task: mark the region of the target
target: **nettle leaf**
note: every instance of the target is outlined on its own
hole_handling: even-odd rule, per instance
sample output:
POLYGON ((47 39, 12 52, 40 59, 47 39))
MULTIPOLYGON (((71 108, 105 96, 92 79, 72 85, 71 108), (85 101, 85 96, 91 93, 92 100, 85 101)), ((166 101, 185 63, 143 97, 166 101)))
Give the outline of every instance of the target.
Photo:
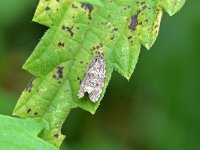
POLYGON ((130 79, 137 62, 139 56, 141 45, 143 45, 148 49, 152 46, 156 39, 159 30, 162 14, 164 9, 171 15, 178 11, 184 4, 186 0, 40 0, 40 1, 33 20, 50 28, 40 42, 32 54, 25 63, 23 67, 36 77, 26 88, 22 94, 13 113, 22 118, 35 118, 39 121, 45 124, 46 128, 41 136, 42 138, 59 147, 65 137, 61 133, 61 128, 63 123, 71 109, 79 107, 94 114, 99 105, 111 77, 112 71, 115 70, 128 79, 130 79), (98 51, 104 53, 106 68, 106 75, 104 83, 103 91, 97 103, 90 102, 88 95, 79 100, 77 95, 80 87, 80 83, 87 71, 88 67, 98 51))
POLYGON ((40 149, 45 150, 56 150, 58 149, 47 142, 38 137, 39 133, 40 134, 44 127, 43 125, 35 121, 31 120, 24 120, 10 117, 6 116, 0 115, 0 144, 1 150, 36 150, 40 149))

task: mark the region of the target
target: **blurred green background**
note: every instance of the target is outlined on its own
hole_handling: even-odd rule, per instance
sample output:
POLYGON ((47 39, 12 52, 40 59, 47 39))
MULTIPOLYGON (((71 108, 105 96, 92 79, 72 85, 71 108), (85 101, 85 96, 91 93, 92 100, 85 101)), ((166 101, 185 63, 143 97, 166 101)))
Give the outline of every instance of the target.
MULTIPOLYGON (((63 150, 200 150, 200 68, 200 13, 199 8, 200 4, 199 0, 188 1, 181 11, 171 18, 165 13, 162 20, 160 34, 154 45, 149 52, 143 48, 140 57, 139 62, 131 79, 129 82, 118 74, 114 73, 106 94, 98 110, 94 116, 79 109, 74 109, 69 116, 63 128, 63 132, 67 137, 62 147, 63 150)), ((10 115, 21 92, 32 77, 29 73, 21 69, 21 67, 41 38, 47 28, 31 21, 38 2, 33 0, 7 0, 0 4, 0 113, 10 115)))

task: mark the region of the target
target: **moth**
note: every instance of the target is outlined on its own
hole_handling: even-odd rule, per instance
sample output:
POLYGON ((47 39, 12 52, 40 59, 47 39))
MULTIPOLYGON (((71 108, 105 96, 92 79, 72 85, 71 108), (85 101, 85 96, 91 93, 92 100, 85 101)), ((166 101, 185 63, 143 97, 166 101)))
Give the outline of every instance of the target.
POLYGON ((78 98, 80 98, 84 97, 85 93, 87 92, 89 95, 90 100, 95 103, 97 102, 102 92, 102 91, 104 84, 105 77, 106 71, 106 66, 105 62, 104 53, 102 52, 97 52, 97 53, 90 63, 88 68, 82 81, 81 82, 80 88, 78 92, 78 98))

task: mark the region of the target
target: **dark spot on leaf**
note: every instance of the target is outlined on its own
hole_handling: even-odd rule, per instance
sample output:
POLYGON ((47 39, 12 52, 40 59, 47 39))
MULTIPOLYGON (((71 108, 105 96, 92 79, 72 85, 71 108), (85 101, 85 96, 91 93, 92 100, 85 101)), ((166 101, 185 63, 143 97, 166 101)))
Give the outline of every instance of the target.
POLYGON ((100 47, 103 47, 104 46, 103 43, 100 43, 100 47))
POLYGON ((64 43, 63 42, 59 42, 58 45, 60 47, 64 47, 64 43))
POLYGON ((57 138, 59 137, 59 134, 55 134, 54 137, 57 138))
POLYGON ((128 36, 128 40, 132 39, 132 36, 128 36))
POLYGON ((30 107, 28 110, 27 108, 27 113, 30 113, 31 111, 30 107))
POLYGON ((142 10, 146 9, 148 7, 146 5, 142 7, 142 10))
POLYGON ((81 5, 82 9, 83 7, 84 9, 89 11, 88 16, 89 20, 93 19, 92 18, 91 14, 94 8, 93 5, 92 5, 88 3, 82 3, 81 5))
POLYGON ((155 29, 159 27, 159 25, 155 25, 154 29, 155 27, 155 29))
POLYGON ((72 30, 73 30, 73 25, 72 27, 68 27, 68 25, 66 28, 68 32, 69 32, 71 37, 73 37, 74 33, 72 30))
MULTIPOLYGON (((130 30, 136 30, 136 28, 138 24, 141 25, 142 23, 143 22, 138 23, 138 15, 148 7, 145 5, 145 2, 141 2, 142 7, 140 11, 140 9, 136 11, 138 12, 137 13, 131 17, 131 19, 129 27, 130 30)), ((135 2, 138 4, 139 4, 139 2, 135 2)), ((143 12, 142 15, 144 15, 143 12)))
POLYGON ((79 8, 73 4, 72 3, 72 8, 76 8, 74 9, 79 8))
POLYGON ((66 28, 63 24, 62 29, 63 30, 67 29, 66 28))
POLYGON ((118 28, 114 27, 112 30, 112 37, 109 39, 113 40, 115 37, 115 32, 119 31, 118 30, 118 28))
POLYGON ((38 112, 35 112, 34 114, 35 116, 38 115, 38 112))
MULTIPOLYGON (((52 78, 55 79, 57 79, 58 80, 63 78, 63 71, 64 67, 62 67, 59 66, 55 68, 57 69, 55 74, 53 74, 52 78)), ((60 82, 59 81, 59 83, 60 83, 60 82)))
POLYGON ((92 47, 93 48, 89 50, 93 51, 97 50, 103 47, 104 46, 103 43, 100 43, 99 45, 92 47))
POLYGON ((138 14, 134 15, 131 17, 131 19, 129 27, 130 30, 136 30, 136 28, 138 24, 138 14))
POLYGON ((63 71, 64 67, 61 67, 60 66, 56 67, 57 69, 57 73, 59 78, 62 79, 63 77, 63 71))
POLYGON ((54 74, 52 77, 52 78, 56 79, 58 77, 54 74))
POLYGON ((106 20, 105 22, 101 22, 102 25, 107 25, 108 23, 106 20))
POLYGON ((114 31, 118 31, 118 28, 115 27, 113 30, 114 31))
POLYGON ((113 36, 109 39, 112 40, 114 39, 114 36, 113 36))
POLYGON ((48 5, 46 8, 46 11, 52 10, 51 9, 48 5))
POLYGON ((71 37, 73 37, 74 33, 73 30, 74 26, 70 27, 69 26, 65 27, 66 26, 62 25, 62 30, 65 30, 69 32, 71 37))

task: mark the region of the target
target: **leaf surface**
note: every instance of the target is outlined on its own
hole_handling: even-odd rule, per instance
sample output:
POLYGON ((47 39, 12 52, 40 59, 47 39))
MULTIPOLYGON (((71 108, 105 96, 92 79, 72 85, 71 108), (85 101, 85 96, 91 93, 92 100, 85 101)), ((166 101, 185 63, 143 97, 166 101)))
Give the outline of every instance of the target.
POLYGON ((0 144, 1 150, 36 150, 40 149, 45 150, 58 150, 54 146, 45 141, 38 137, 39 133, 40 134, 44 127, 43 125, 38 123, 38 122, 31 120, 26 120, 18 119, 6 116, 0 115, 0 144))

